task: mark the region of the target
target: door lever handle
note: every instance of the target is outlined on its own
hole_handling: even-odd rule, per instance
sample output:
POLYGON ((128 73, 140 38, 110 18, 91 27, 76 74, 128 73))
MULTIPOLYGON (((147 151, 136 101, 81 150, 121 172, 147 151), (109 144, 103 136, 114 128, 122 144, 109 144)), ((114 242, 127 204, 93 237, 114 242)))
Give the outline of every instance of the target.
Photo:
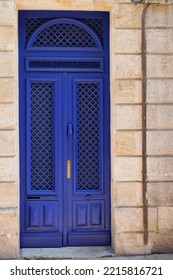
POLYGON ((68 136, 72 136, 73 134, 73 128, 71 123, 68 123, 67 126, 67 134, 68 136))

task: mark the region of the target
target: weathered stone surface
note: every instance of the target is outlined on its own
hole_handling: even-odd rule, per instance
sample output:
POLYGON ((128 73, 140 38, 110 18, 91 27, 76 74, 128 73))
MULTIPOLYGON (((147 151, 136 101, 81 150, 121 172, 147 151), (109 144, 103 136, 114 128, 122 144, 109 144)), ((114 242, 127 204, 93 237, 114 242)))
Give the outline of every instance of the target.
POLYGON ((11 51, 15 49, 15 32, 14 28, 10 27, 1 27, 0 25, 0 51, 11 51))
POLYGON ((0 104, 0 129, 14 129, 16 126, 16 121, 17 115, 16 108, 16 104, 0 104))
POLYGON ((142 142, 142 136, 140 131, 114 131, 113 134, 112 146, 113 150, 113 155, 128 155, 132 156, 141 155, 142 153, 141 140, 142 142))
POLYGON ((143 6, 144 5, 132 5, 130 2, 129 5, 125 4, 126 5, 120 4, 122 5, 117 5, 115 4, 112 11, 112 22, 111 22, 113 27, 124 28, 140 28, 141 26, 141 17, 143 6))
MULTIPOLYGON (((114 54, 113 59, 113 73, 114 77, 119 78, 141 78, 141 56, 139 55, 126 55, 114 54)), ((150 67, 153 68, 153 66, 150 67)), ((151 69, 150 72, 152 71, 151 69)))
POLYGON ((79 0, 81 1, 75 0, 50 0, 49 2, 46 0, 40 1, 42 0, 33 0, 29 1, 23 0, 18 0, 17 3, 17 7, 21 9, 24 8, 33 8, 38 9, 40 6, 41 4, 43 10, 44 9, 58 9, 56 8, 63 9, 72 9, 91 10, 95 9, 102 10, 110 10, 111 6, 112 6, 113 0, 85 0, 87 1, 79 0))
POLYGON ((16 101, 16 94, 17 96, 16 92, 17 88, 16 86, 16 82, 13 78, 9 79, 1 78, 0 81, 0 102, 12 102, 16 101))
POLYGON ((157 182, 151 183, 151 182, 147 184, 147 194, 148 202, 150 206, 173 206, 173 183, 171 182, 157 182))
POLYGON ((16 140, 17 136, 15 131, 0 131, 0 156, 7 156, 14 155, 16 154, 17 146, 16 140))
POLYGON ((7 236, 7 237, 11 236, 16 236, 18 233, 18 218, 17 211, 13 210, 1 210, 0 213, 0 219, 1 223, 0 230, 0 236, 7 236))
POLYGON ((141 117, 142 111, 142 110, 140 105, 114 105, 112 108, 112 128, 117 130, 122 129, 141 129, 142 123, 141 117))
POLYGON ((142 84, 140 80, 117 80, 115 79, 112 86, 112 92, 111 90, 112 95, 111 98, 112 104, 124 103, 128 104, 129 103, 141 103, 142 95, 142 84))
POLYGON ((173 103, 173 81, 172 79, 168 80, 170 79, 149 79, 147 82, 147 102, 150 103, 173 103))
POLYGON ((0 26, 1 24, 5 25, 10 24, 14 24, 16 21, 17 17, 17 13, 15 9, 15 1, 0 1, 0 26))
POLYGON ((147 134, 147 154, 150 155, 173 155, 173 131, 148 131, 147 134))
POLYGON ((173 218, 172 220, 173 214, 173 207, 159 207, 158 210, 158 231, 160 232, 164 232, 169 233, 170 231, 173 232, 173 218))
MULTIPOLYGON (((142 232, 143 230, 143 209, 141 208, 115 208, 114 228, 115 228, 116 233, 129 232, 142 232)), ((156 232, 157 230, 157 208, 148 208, 148 230, 156 232)))
POLYGON ((18 207, 18 191, 17 184, 15 183, 0 183, 0 208, 9 207, 18 207))
POLYGON ((15 76, 15 55, 13 53, 7 52, 0 52, 0 77, 11 77, 15 76))
POLYGON ((147 14, 147 18, 146 25, 148 27, 172 27, 173 25, 173 19, 172 15, 173 11, 173 6, 171 5, 151 5, 148 10, 147 14))
POLYGON ((142 177, 142 172, 141 174, 142 166, 142 159, 139 157, 114 157, 113 160, 113 179, 117 181, 140 181, 142 177))
POLYGON ((0 250, 0 259, 16 259, 18 257, 19 251, 19 240, 18 236, 0 236, 0 245, 1 243, 0 250))
POLYGON ((133 182, 115 182, 113 187, 112 188, 112 205, 115 206, 141 206, 142 204, 142 185, 141 183, 133 182))
POLYGON ((112 36, 113 36, 112 49, 114 53, 140 53, 141 51, 141 31, 139 30, 121 29, 113 29, 112 36))
POLYGON ((120 233, 122 234, 117 234, 112 237, 115 240, 114 247, 115 250, 118 255, 134 255, 149 254, 151 251, 151 247, 150 245, 146 246, 144 246, 143 239, 143 234, 141 233, 120 233))
POLYGON ((171 55, 147 55, 147 73, 148 77, 153 78, 153 77, 162 78, 173 77, 173 56, 171 55))
POLYGON ((169 253, 173 252, 173 237, 172 233, 168 233, 164 232, 165 233, 149 233, 149 236, 150 242, 152 245, 151 249, 151 253, 169 253))
POLYGON ((0 172, 0 181, 8 182, 15 181, 17 181, 16 180, 18 176, 17 169, 17 161, 16 157, 0 157, 0 167, 1 165, 0 172))
POLYGON ((173 127, 173 105, 152 105, 148 105, 147 110, 147 128, 154 129, 172 129, 173 127))
POLYGON ((163 53, 168 52, 173 52, 172 37, 173 39, 173 30, 171 29, 151 29, 147 30, 147 51, 158 53, 156 52, 163 53))
POLYGON ((173 180, 173 158, 163 157, 149 157, 147 161, 147 171, 148 179, 152 181, 162 181, 167 180, 165 181, 173 180))

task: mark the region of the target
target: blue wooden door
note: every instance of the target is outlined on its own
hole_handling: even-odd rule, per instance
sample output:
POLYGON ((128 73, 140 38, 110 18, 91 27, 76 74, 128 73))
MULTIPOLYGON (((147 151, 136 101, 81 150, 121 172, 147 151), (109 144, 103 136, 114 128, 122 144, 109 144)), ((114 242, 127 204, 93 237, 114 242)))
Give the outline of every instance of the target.
POLYGON ((108 14, 104 13, 36 12, 26 11, 19 14, 20 79, 20 151, 21 193, 21 247, 47 247, 105 245, 110 245, 110 190, 109 107, 109 66, 108 43, 108 14), (107 32, 103 35, 106 27, 107 32))

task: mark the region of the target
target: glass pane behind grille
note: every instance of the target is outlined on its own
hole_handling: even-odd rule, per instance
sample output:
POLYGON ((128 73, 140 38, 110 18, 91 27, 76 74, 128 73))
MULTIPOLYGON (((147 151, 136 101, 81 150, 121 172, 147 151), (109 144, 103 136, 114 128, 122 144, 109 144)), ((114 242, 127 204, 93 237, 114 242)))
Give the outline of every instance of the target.
POLYGON ((92 190, 100 190, 100 145, 99 114, 99 96, 100 86, 99 82, 78 82, 77 85, 77 131, 78 135, 77 140, 77 160, 78 164, 77 171, 77 177, 78 185, 77 189, 81 191, 92 190))
POLYGON ((57 60, 58 61, 35 60, 29 60, 29 69, 35 69, 33 68, 40 69, 59 69, 57 68, 64 69, 85 69, 100 69, 101 67, 101 62, 99 61, 69 61, 61 60, 63 61, 57 60))
POLYGON ((43 82, 32 82, 31 85, 31 190, 53 190, 53 83, 43 82))
MULTIPOLYGON (((26 21, 26 41, 27 43, 29 39, 35 30, 41 26, 43 24, 55 18, 27 18, 26 21)), ((101 19, 76 19, 78 20, 85 24, 89 27, 96 33, 100 40, 103 45, 103 20, 101 19)))
POLYGON ((61 47, 59 48, 68 47, 91 47, 96 48, 97 46, 92 37, 83 29, 75 25, 68 23, 62 23, 58 24, 54 24, 48 27, 42 31, 37 35, 36 39, 33 44, 32 47, 61 47))

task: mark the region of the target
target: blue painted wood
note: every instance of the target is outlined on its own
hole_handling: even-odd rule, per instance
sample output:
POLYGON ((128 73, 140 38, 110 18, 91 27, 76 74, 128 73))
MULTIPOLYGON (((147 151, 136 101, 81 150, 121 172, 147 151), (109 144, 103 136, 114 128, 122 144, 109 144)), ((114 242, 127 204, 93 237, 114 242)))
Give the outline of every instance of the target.
POLYGON ((20 166, 21 198, 20 202, 21 214, 21 247, 45 247, 110 245, 110 156, 109 77, 109 32, 108 28, 109 18, 108 13, 96 12, 92 13, 88 12, 27 11, 19 11, 19 74, 20 102, 19 106, 20 112, 20 166), (34 43, 45 30, 56 24, 70 24, 87 32, 92 39, 96 47, 47 47, 35 46, 34 43), (71 160, 71 178, 67 179, 67 160, 71 160), (36 62, 36 67, 32 69, 30 61, 36 62), (99 63, 99 68, 93 68, 93 62, 99 63), (77 62, 77 68, 72 68, 77 62), (99 30, 102 25, 103 31, 99 30))

